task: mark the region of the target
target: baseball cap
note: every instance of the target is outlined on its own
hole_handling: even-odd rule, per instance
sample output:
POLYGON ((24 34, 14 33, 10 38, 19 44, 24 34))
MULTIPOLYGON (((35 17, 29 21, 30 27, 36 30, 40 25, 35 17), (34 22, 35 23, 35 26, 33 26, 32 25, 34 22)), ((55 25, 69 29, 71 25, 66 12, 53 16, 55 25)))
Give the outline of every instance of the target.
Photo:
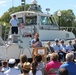
POLYGON ((10 64, 14 64, 16 62, 15 59, 11 59, 13 58, 9 59, 8 63, 10 64))

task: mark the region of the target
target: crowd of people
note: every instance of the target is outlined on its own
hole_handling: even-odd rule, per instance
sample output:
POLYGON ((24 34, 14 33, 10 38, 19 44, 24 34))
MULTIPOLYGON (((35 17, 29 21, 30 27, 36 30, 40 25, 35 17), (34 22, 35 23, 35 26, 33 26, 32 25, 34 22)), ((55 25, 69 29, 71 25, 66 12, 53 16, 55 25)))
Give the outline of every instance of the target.
POLYGON ((53 53, 54 52, 58 53, 59 57, 59 59, 57 60, 62 61, 60 60, 65 61, 65 57, 67 53, 72 53, 70 52, 74 53, 75 58, 76 56, 76 40, 75 38, 73 45, 71 40, 69 41, 68 42, 66 45, 64 40, 60 40, 59 42, 59 39, 55 39, 55 44, 53 45, 51 45, 51 42, 49 42, 47 43, 48 47, 46 48, 48 48, 48 52, 53 53))
MULTIPOLYGON (((48 55, 47 60, 48 62, 45 64, 42 60, 42 56, 38 54, 37 54, 32 62, 33 63, 28 62, 27 56, 24 54, 20 55, 20 61, 17 65, 16 62, 16 60, 11 58, 12 59, 7 60, 9 61, 4 60, 0 63, 2 63, 2 66, 0 68, 0 75, 76 75, 76 70, 75 72, 76 68, 76 65, 74 61, 74 60, 76 57, 76 39, 74 39, 74 41, 73 45, 71 40, 67 43, 69 44, 65 44, 65 41, 63 39, 59 41, 59 39, 55 39, 55 43, 53 44, 51 44, 51 41, 48 41, 47 43, 47 47, 46 45, 47 49, 47 57, 48 55)), ((14 34, 14 33, 18 34, 18 25, 19 23, 17 17, 16 19, 16 15, 13 15, 13 17, 10 21, 11 29, 11 33, 14 34)), ((34 39, 32 39, 30 44, 32 48, 43 47, 42 44, 42 43, 39 38, 39 34, 37 32, 34 36, 34 39)))
MULTIPOLYGON (((16 64, 16 60, 11 58, 12 59, 7 60, 9 61, 4 60, 0 63, 2 63, 2 66, 0 68, 0 75, 76 75, 76 65, 74 59, 75 61, 76 55, 76 39, 74 39, 74 41, 73 45, 71 40, 67 43, 69 44, 65 44, 65 40, 61 39, 63 40, 55 39, 54 44, 51 44, 51 41, 48 41, 47 44, 47 61, 49 62, 45 63, 42 60, 42 56, 38 54, 35 56, 32 62, 33 63, 28 62, 27 56, 24 54, 20 55, 20 62, 16 64)), ((14 34, 14 33, 18 34, 18 25, 19 23, 17 17, 16 19, 16 15, 13 15, 13 17, 10 21, 11 29, 11 33, 14 34)), ((39 34, 37 32, 34 36, 34 39, 32 39, 30 44, 32 48, 34 48, 43 47, 42 43, 39 38, 39 34)))
MULTIPOLYGON (((48 62, 45 67, 46 74, 47 72, 49 75, 50 71, 52 74, 53 70, 54 70, 58 72, 58 75, 75 75, 76 73, 75 74, 75 69, 76 65, 74 59, 75 61, 76 55, 76 40, 75 38, 72 44, 72 40, 69 40, 66 45, 65 42, 63 39, 59 41, 59 39, 55 39, 55 43, 53 44, 52 45, 50 41, 47 42, 47 47, 46 45, 47 49, 47 54, 49 57, 48 56, 49 60, 47 60, 48 62), (64 70, 69 71, 65 74, 59 73, 62 71, 63 73, 62 69, 63 70, 66 71, 64 70), (61 64, 64 63, 65 62, 65 64, 61 64)), ((31 47, 35 48, 40 47, 42 47, 42 43, 39 39, 39 35, 40 34, 36 33, 33 40, 31 42, 31 47)), ((50 75, 52 75, 51 73, 50 75)))
MULTIPOLYGON (((59 39, 55 39, 55 43, 53 44, 51 44, 51 41, 48 41, 47 43, 47 47, 46 45, 47 49, 47 54, 50 54, 54 52, 58 53, 59 57, 59 59, 57 60, 62 61, 60 60, 65 61, 65 58, 66 54, 71 52, 74 53, 75 58, 76 56, 76 40, 75 38, 73 43, 72 44, 72 40, 70 40, 66 43, 68 44, 65 44, 65 40, 63 40, 63 39, 59 41, 59 39)), ((35 38, 31 40, 31 47, 33 48, 42 47, 42 43, 39 39, 39 34, 37 32, 34 37, 35 38)))
MULTIPOLYGON (((75 55, 76 48, 76 39, 74 40, 75 42, 73 45, 72 42, 73 41, 69 41, 67 45, 66 46, 64 40, 61 40, 59 43, 59 39, 55 39, 55 43, 53 46, 49 40, 47 43, 47 57, 50 53, 49 60, 47 58, 47 62, 46 63, 41 59, 43 59, 42 55, 38 54, 35 55, 33 60, 31 61, 33 62, 28 62, 27 56, 25 54, 21 54, 20 57, 20 62, 18 63, 16 63, 16 60, 12 58, 7 61, 5 60, 4 60, 0 63, 2 64, 0 68, 0 75, 76 75, 76 70, 75 72, 76 68, 76 64, 74 60, 75 60, 75 57, 76 53, 75 55)), ((37 32, 34 37, 35 38, 31 40, 31 47, 33 48, 42 47, 42 43, 39 39, 39 35, 37 32)))
POLYGON ((49 62, 45 64, 42 60, 42 56, 38 54, 37 54, 32 62, 33 63, 28 62, 27 56, 25 54, 21 54, 20 57, 20 62, 18 63, 16 63, 16 60, 11 58, 12 59, 7 60, 9 61, 4 60, 0 63, 2 63, 2 66, 0 66, 0 75, 76 75, 76 63, 74 61, 74 54, 72 53, 67 53, 65 57, 65 60, 67 61, 63 62, 63 63, 58 61, 59 56, 58 53, 54 52, 52 53, 50 59, 51 57, 51 61, 49 61, 49 62))

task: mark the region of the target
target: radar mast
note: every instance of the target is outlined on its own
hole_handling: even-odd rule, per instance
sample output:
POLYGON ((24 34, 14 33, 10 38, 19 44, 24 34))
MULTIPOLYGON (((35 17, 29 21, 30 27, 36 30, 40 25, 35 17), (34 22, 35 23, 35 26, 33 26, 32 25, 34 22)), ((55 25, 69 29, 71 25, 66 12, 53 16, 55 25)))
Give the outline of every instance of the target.
POLYGON ((32 4, 37 4, 37 1, 36 0, 32 0, 31 3, 32 4))
POLYGON ((37 4, 37 1, 36 0, 32 0, 30 6, 28 10, 30 11, 41 12, 43 12, 41 10, 41 6, 37 4))

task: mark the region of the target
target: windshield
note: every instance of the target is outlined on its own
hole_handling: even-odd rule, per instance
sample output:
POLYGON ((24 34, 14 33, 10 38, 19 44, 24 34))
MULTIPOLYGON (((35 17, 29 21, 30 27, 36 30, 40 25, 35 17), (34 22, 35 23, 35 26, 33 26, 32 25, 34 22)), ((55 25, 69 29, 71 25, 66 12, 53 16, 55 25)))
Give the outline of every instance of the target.
POLYGON ((53 18, 46 16, 41 16, 41 25, 51 25, 55 24, 53 18))
POLYGON ((37 25, 37 16, 27 16, 26 15, 25 20, 26 25, 37 25))
POLYGON ((19 24, 23 23, 23 18, 18 18, 19 22, 19 24))

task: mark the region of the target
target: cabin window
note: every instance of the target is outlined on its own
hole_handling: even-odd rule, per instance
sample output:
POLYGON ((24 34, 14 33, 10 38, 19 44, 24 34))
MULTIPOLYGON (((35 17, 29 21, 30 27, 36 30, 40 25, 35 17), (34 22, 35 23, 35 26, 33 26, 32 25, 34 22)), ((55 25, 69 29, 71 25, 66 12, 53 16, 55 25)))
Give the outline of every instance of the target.
POLYGON ((26 16, 25 19, 26 25, 37 25, 37 16, 26 16))
POLYGON ((41 16, 41 25, 52 25, 53 23, 52 19, 50 18, 52 17, 45 16, 41 16))
POLYGON ((23 20, 23 18, 18 18, 19 22, 19 24, 24 23, 23 20))

